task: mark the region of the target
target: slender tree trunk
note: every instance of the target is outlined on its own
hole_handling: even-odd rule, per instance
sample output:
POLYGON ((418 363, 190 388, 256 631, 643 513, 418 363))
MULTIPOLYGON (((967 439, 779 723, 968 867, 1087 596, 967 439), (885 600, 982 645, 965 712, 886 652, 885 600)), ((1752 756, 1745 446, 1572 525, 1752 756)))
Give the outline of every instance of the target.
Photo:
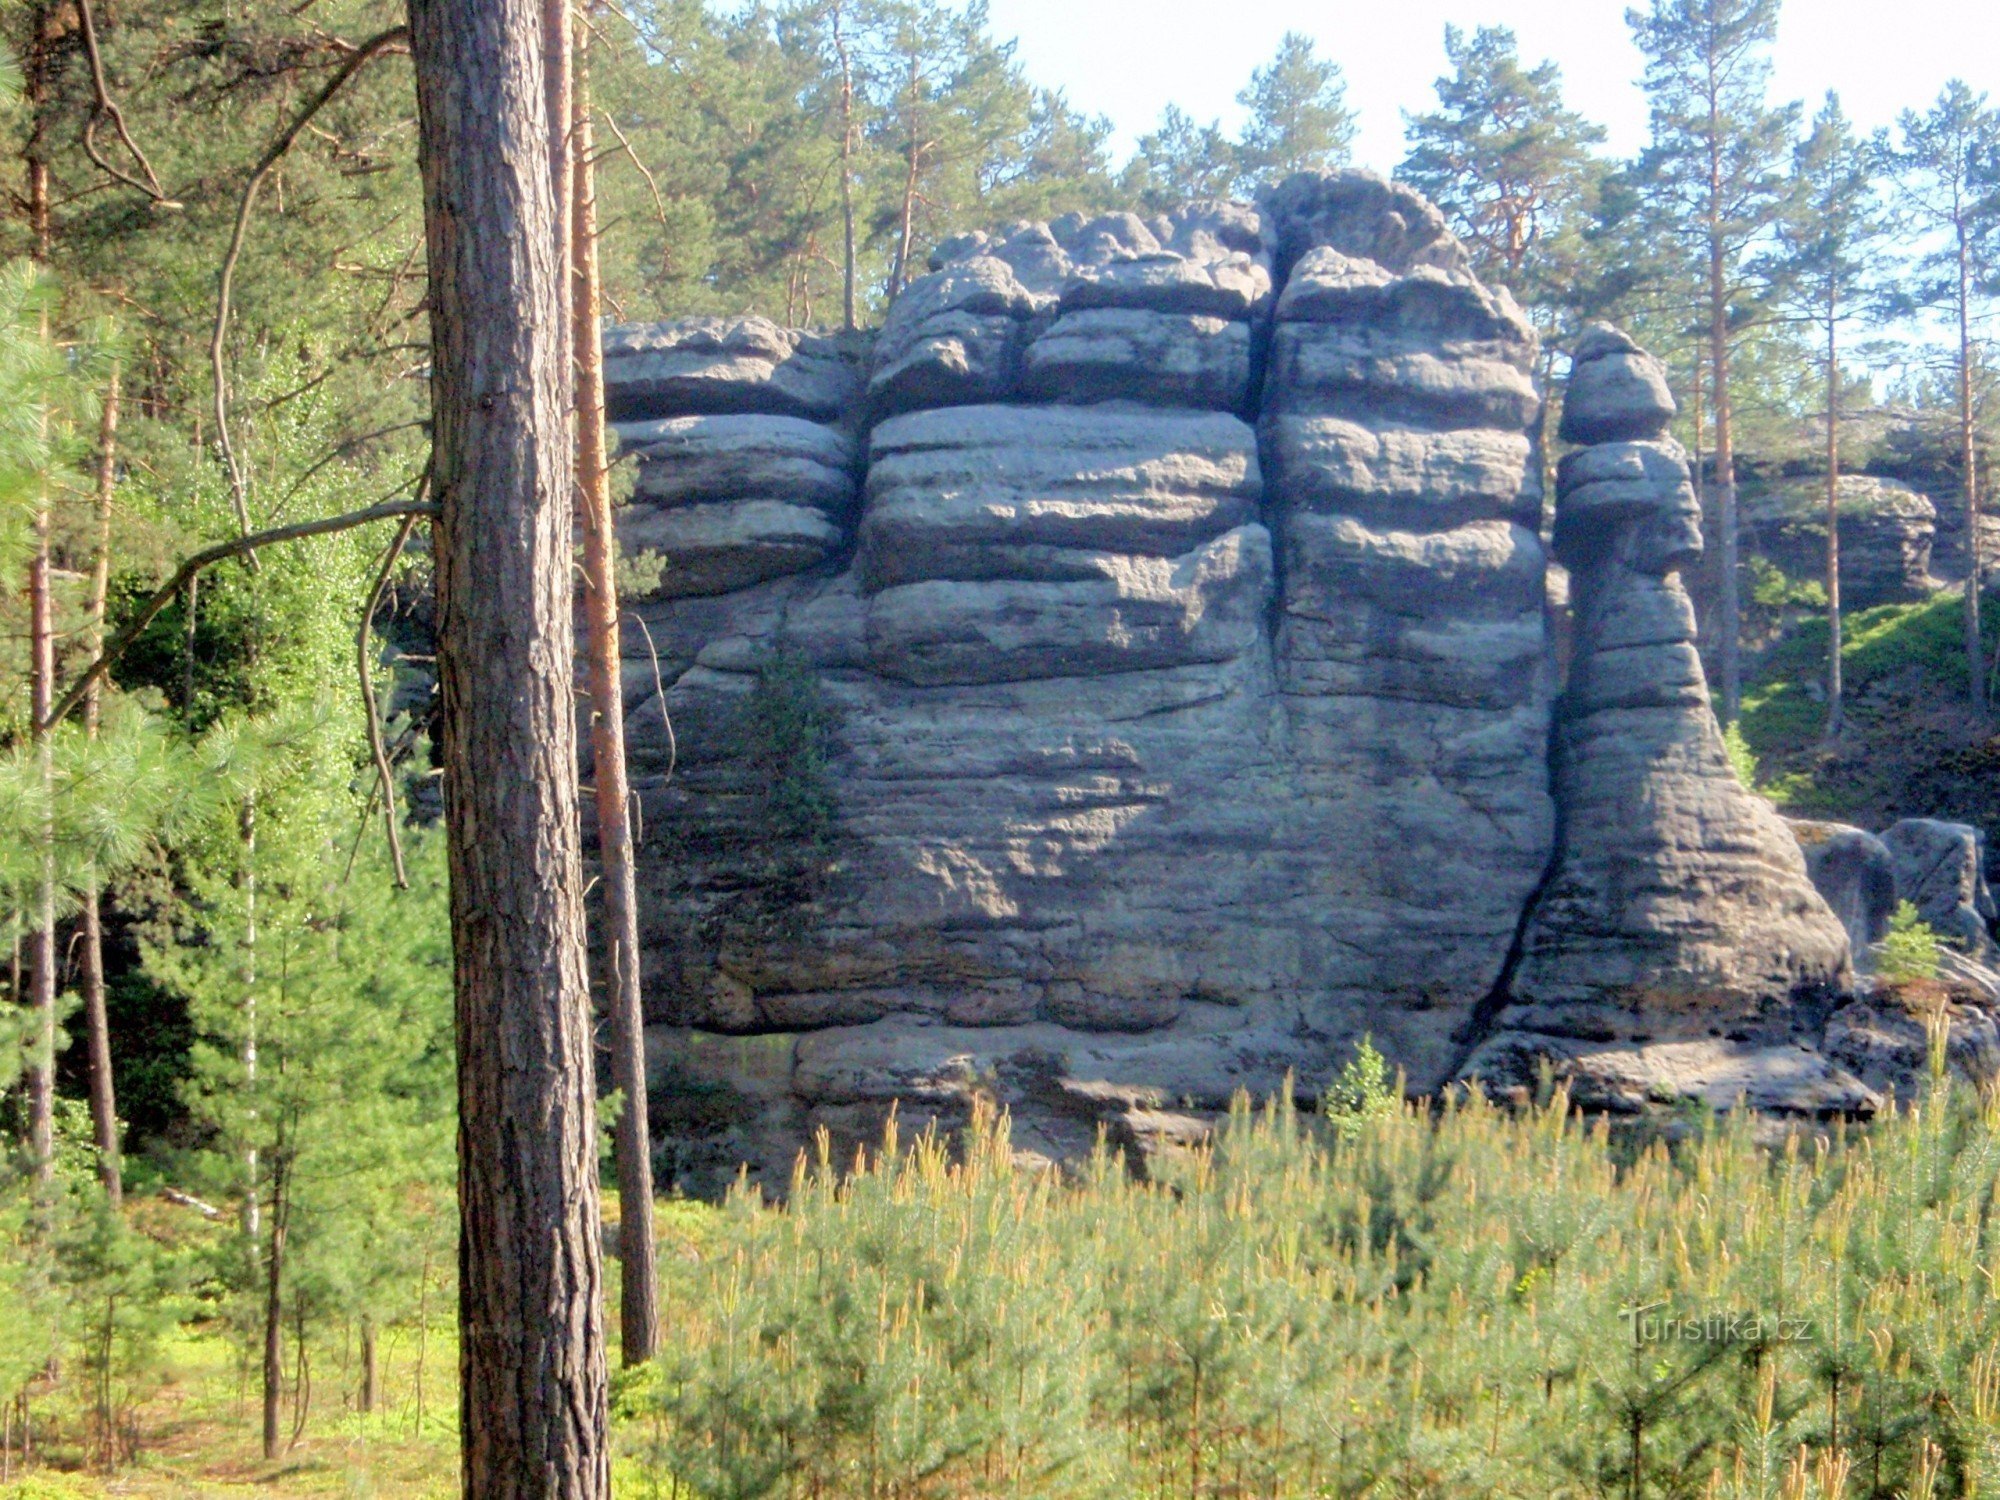
POLYGON ((1724 248, 1718 233, 1711 238, 1710 271, 1710 360, 1715 419, 1714 448, 1717 512, 1718 572, 1718 658, 1722 700, 1718 714, 1724 726, 1736 721, 1740 703, 1740 622, 1737 493, 1733 446, 1733 415, 1730 385, 1730 349, 1724 248))
MULTIPOLYGON (((101 1181, 113 1207, 122 1203, 122 1175, 116 1103, 106 1003, 100 887, 94 872, 86 881, 81 910, 81 976, 90 1068, 90 1099, 101 1181)), ((110 537, 116 474, 116 442, 120 402, 120 371, 114 363, 109 376, 100 422, 96 495, 96 534, 84 641, 87 660, 94 660, 103 653, 110 556, 110 537)), ((101 711, 101 683, 92 683, 82 706, 86 735, 96 737, 101 711)))
POLYGON ((361 1377, 358 1398, 358 1409, 363 1414, 373 1414, 379 1399, 379 1371, 377 1333, 372 1317, 365 1314, 361 1317, 360 1336, 361 1377))
MULTIPOLYGON (((52 1180, 54 1161, 54 1076, 57 994, 53 825, 44 828, 40 877, 34 899, 29 944, 32 1034, 24 1067, 31 1155, 44 1190, 52 1180)), ((54 672, 49 499, 45 485, 38 491, 32 522, 34 549, 28 566, 30 701, 38 767, 46 794, 53 789, 53 748, 46 724, 53 701, 54 672)), ((33 259, 45 268, 52 252, 52 223, 47 158, 47 133, 51 91, 48 6, 39 2, 29 9, 29 43, 23 90, 31 117, 26 156, 27 200, 33 259)))
MULTIPOLYGON (((54 1162, 54 1072, 56 1031, 57 959, 53 825, 45 822, 29 949, 33 1019, 33 1034, 26 1067, 30 1146, 37 1174, 45 1190, 52 1181, 54 1162)), ((46 796, 53 788, 53 744, 45 724, 53 702, 54 673, 49 514, 46 492, 39 497, 33 519, 34 547, 29 574, 31 701, 39 773, 46 796)))
POLYGON ((434 544, 445 805, 451 881, 459 1100, 461 1446, 464 1500, 603 1500, 609 1485, 591 1013, 583 942, 574 706, 572 411, 564 249, 547 112, 550 69, 568 65, 546 49, 539 0, 409 0, 425 202, 432 338, 434 544))
POLYGON ((588 32, 579 28, 574 87, 576 117, 571 137, 574 160, 573 332, 576 342, 577 480, 584 538, 584 586, 595 804, 603 885, 604 947, 609 964, 604 987, 610 1014, 612 1082, 624 1099, 616 1130, 615 1153, 620 1196, 621 1358, 627 1367, 648 1361, 658 1349, 658 1318, 637 899, 625 747, 615 537, 605 439, 600 287, 587 58, 588 32))
MULTIPOLYGON (((247 795, 239 816, 239 830, 244 852, 243 888, 245 919, 243 943, 243 1003, 244 1031, 240 1056, 247 1093, 254 1099, 259 1067, 258 1041, 257 810, 255 790, 247 795)), ((248 1117, 251 1125, 250 1140, 244 1151, 244 1197, 242 1229, 252 1257, 260 1234, 260 1163, 254 1133, 257 1116, 254 1103, 248 1117)))
POLYGON ((1959 343, 1958 378, 1960 442, 1968 563, 1964 610, 1964 634, 1970 706, 1976 722, 1983 726, 1987 713, 1985 676, 1980 613, 1983 561, 1980 528, 1980 504, 1972 392, 1972 352, 1970 330, 1971 275, 1967 231, 1962 219, 1957 227, 1957 304, 1959 343))
POLYGON ((1826 736, 1830 741, 1839 735, 1843 724, 1843 620, 1840 588, 1839 487, 1839 421, 1840 415, 1838 353, 1837 288, 1829 281, 1826 311, 1827 527, 1826 577, 1829 635, 1826 736))
POLYGON ((837 3, 831 13, 832 38, 840 67, 842 136, 840 163, 840 186, 843 226, 843 327, 850 331, 856 329, 856 244, 852 162, 855 140, 854 113, 854 91, 851 61, 843 29, 844 8, 837 3))
POLYGON ((283 1381, 282 1346, 284 1261, 286 1252, 289 1206, 289 1163, 283 1150, 274 1153, 270 1178, 271 1197, 268 1246, 265 1264, 265 1313, 263 1333, 262 1382, 262 1448, 265 1461, 275 1460, 280 1454, 279 1424, 283 1381))

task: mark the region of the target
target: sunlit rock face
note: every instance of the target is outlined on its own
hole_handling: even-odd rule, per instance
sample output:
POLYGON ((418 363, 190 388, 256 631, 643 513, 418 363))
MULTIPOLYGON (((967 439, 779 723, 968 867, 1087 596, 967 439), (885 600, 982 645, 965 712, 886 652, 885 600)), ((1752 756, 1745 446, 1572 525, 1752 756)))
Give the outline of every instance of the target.
MULTIPOLYGON (((1454 1077, 1491 1026, 1558 845, 1549 760, 1552 712, 1533 331, 1505 292, 1482 286, 1435 209, 1405 189, 1352 172, 1296 177, 1246 204, 1033 224, 947 242, 872 338, 809 336, 753 320, 705 320, 608 334, 611 407, 637 479, 619 524, 645 591, 627 598, 626 712, 639 790, 649 1036, 664 1166, 687 1188, 712 1190, 746 1161, 774 1186, 818 1127, 845 1149, 876 1134, 889 1109, 955 1124, 982 1098, 1011 1109, 1016 1147, 1057 1159, 1086 1153, 1100 1128, 1141 1155, 1181 1144, 1237 1090, 1315 1092, 1366 1034, 1423 1090, 1454 1077)), ((1640 367, 1611 403, 1644 430, 1650 396, 1640 367)), ((1698 666, 1684 690, 1706 715, 1698 666)))
POLYGON ((1533 901, 1505 987, 1506 1007, 1467 1069, 1486 1080, 1525 1083, 1550 1059, 1582 1102, 1635 1111, 1654 1098, 1692 1091, 1721 1105, 1737 1090, 1763 1105, 1809 1087, 1813 1109, 1861 1106, 1867 1090, 1817 1059, 1802 1073, 1791 1010, 1774 1002, 1831 999, 1849 987, 1849 934, 1813 884, 1792 829, 1737 778, 1711 707, 1695 640, 1695 614, 1678 574, 1702 552, 1700 514, 1682 449, 1665 433, 1674 410, 1660 366, 1616 330, 1596 325, 1576 348, 1561 435, 1578 445, 1559 466, 1553 544, 1571 579, 1575 642, 1566 688, 1556 706, 1553 769, 1561 822, 1551 874, 1533 901))

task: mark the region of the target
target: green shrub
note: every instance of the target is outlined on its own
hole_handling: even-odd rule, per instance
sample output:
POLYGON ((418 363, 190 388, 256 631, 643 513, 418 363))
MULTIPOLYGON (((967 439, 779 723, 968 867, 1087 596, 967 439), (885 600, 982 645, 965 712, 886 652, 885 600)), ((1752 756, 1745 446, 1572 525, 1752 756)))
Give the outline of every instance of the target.
POLYGON ((1891 917, 1888 933, 1876 947, 1876 972, 1881 978, 1894 982, 1934 980, 1939 970, 1941 941, 1938 935, 1920 916, 1916 908, 1908 900, 1899 903, 1891 917))

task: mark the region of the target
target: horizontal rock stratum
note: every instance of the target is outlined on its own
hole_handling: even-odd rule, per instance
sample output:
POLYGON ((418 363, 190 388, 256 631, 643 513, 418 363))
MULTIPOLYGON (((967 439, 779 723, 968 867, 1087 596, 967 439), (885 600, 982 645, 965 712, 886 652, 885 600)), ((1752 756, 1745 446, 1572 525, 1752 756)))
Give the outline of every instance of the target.
POLYGON ((1562 432, 1572 442, 1552 537, 1581 584, 1578 664, 1564 692, 1551 650, 1533 329, 1506 292, 1481 284, 1435 208, 1404 188, 1347 171, 1294 177, 1248 204, 1200 205, 1163 218, 1075 216, 947 241, 874 335, 814 336, 751 318, 694 320, 607 335, 609 403, 638 479, 620 523, 627 553, 657 554, 657 584, 628 602, 628 732, 639 790, 649 1044, 666 1166, 685 1188, 713 1191, 743 1164, 780 1185, 795 1152, 823 1127, 841 1152, 877 1135, 889 1110, 953 1125, 982 1097, 1011 1108, 1021 1149, 1071 1159, 1104 1131, 1139 1154, 1180 1143, 1237 1090, 1316 1092, 1367 1035, 1420 1091, 1481 1071, 1505 1083, 1548 1056, 1619 1108, 1667 1090, 1813 1109, 1867 1107, 1871 1092, 1811 1051, 1775 1059, 1773 1037, 1845 984, 1848 943, 1784 824, 1734 782, 1710 710, 1676 569, 1691 552, 1684 461, 1662 431, 1674 408, 1657 364, 1612 329, 1585 341, 1562 432))

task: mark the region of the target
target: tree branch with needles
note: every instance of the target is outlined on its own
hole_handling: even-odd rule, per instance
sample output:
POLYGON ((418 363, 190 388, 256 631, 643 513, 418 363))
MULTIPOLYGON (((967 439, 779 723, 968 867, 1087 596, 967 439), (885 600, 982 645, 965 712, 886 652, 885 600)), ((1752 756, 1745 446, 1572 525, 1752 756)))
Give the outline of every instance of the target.
POLYGON ((158 615, 206 568, 234 557, 252 554, 265 546, 343 531, 385 519, 435 517, 439 507, 427 499, 382 501, 361 510, 275 528, 234 538, 190 555, 164 584, 152 593, 113 638, 58 699, 40 726, 50 730, 83 702, 92 687, 135 642, 158 615))
POLYGON ((210 358, 217 442, 230 482, 232 504, 241 533, 249 535, 248 480, 233 447, 229 425, 229 395, 224 353, 236 274, 258 192, 269 175, 314 117, 371 60, 386 53, 407 51, 408 27, 399 24, 370 38, 355 49, 285 129, 270 144, 243 187, 230 240, 218 275, 218 296, 210 343, 210 358))

